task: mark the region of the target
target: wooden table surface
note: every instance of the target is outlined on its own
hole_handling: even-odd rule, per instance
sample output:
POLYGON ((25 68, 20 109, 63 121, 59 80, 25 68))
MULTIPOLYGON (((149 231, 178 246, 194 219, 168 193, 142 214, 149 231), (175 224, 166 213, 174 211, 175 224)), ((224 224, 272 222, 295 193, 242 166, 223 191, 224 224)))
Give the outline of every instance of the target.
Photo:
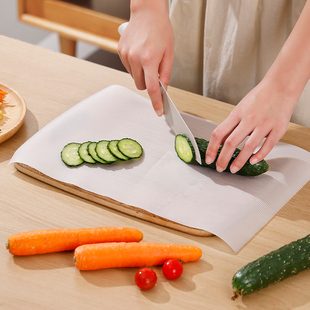
MULTIPOLYGON (((0 83, 6 84, 18 91, 25 99, 28 109, 24 124, 14 136, 0 145, 1 188, 0 203, 0 241, 3 245, 0 249, 0 309, 84 309, 222 309, 310 309, 310 271, 305 272, 235 301, 230 300, 232 296, 231 279, 234 273, 245 264, 285 244, 309 234, 310 220, 310 181, 305 185, 252 240, 236 254, 218 237, 197 237, 149 223, 87 201, 38 181, 16 170, 13 165, 8 165, 10 159, 17 148, 50 121, 83 99, 112 84, 122 85, 136 92, 133 81, 128 74, 61 54, 56 53, 5 37, 0 36, 0 83), (164 278, 159 267, 153 267, 158 275, 158 285, 150 291, 141 291, 134 285, 134 275, 138 268, 126 269, 117 269, 83 272, 78 271, 74 265, 72 252, 58 253, 25 257, 13 257, 5 248, 5 243, 10 235, 23 231, 40 229, 94 227, 97 226, 127 226, 139 228, 144 234, 144 241, 157 242, 166 242, 197 245, 203 249, 203 256, 198 262, 186 264, 182 277, 174 281, 169 281, 164 278)), ((228 114, 232 106, 170 87, 169 92, 179 109, 220 123, 228 114)), ((282 141, 296 145, 310 151, 310 128, 290 124, 287 132, 282 141)), ((147 96, 145 92, 138 93, 147 96)))

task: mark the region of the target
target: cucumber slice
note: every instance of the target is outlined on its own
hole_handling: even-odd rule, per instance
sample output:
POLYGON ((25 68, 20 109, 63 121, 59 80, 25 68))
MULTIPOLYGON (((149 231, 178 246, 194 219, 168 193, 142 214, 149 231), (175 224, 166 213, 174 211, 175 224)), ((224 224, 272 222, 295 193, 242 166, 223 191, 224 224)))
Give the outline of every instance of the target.
POLYGON ((141 157, 143 153, 143 150, 140 144, 135 140, 128 138, 123 138, 125 139, 121 139, 117 144, 117 146, 120 152, 131 159, 133 159, 141 157))
POLYGON ((188 138, 182 135, 177 135, 175 139, 175 149, 178 156, 181 160, 187 163, 195 163, 195 157, 194 159, 195 152, 193 147, 188 138))
POLYGON ((87 163, 91 164, 95 164, 96 162, 90 155, 88 151, 88 147, 91 142, 89 141, 81 144, 78 150, 78 152, 81 158, 87 163))
POLYGON ((108 147, 109 151, 116 157, 121 160, 125 161, 130 159, 130 158, 126 156, 122 153, 119 150, 117 145, 118 145, 119 140, 113 140, 109 142, 108 147))
POLYGON ((108 163, 107 162, 100 158, 98 156, 96 152, 96 148, 97 142, 91 142, 88 146, 88 152, 91 157, 97 162, 104 164, 108 163))
POLYGON ((66 165, 71 166, 77 166, 81 165, 84 161, 80 156, 78 151, 81 144, 79 143, 68 143, 63 149, 61 153, 61 158, 66 165))
POLYGON ((103 141, 99 141, 96 146, 96 152, 98 156, 98 157, 102 159, 108 163, 112 163, 116 161, 118 159, 109 151, 108 146, 108 145, 110 141, 106 140, 101 140, 103 141))

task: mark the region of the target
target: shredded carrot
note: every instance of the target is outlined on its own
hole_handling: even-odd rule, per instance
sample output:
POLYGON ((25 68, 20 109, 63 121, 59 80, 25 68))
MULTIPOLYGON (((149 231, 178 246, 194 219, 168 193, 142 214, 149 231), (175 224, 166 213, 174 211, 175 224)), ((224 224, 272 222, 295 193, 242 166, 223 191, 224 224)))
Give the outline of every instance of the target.
POLYGON ((94 270, 121 267, 137 267, 161 265, 168 259, 175 258, 182 260, 183 262, 196 261, 202 256, 202 252, 199 247, 187 245, 180 245, 160 243, 146 243, 148 242, 134 243, 120 243, 98 244, 88 244, 77 247, 74 253, 75 266, 80 270, 94 270))
POLYGON ((0 89, 0 102, 3 103, 3 100, 4 98, 7 94, 8 93, 0 89))
POLYGON ((143 236, 142 232, 136 229, 124 227, 97 227, 93 228, 69 229, 57 229, 41 230, 18 233, 9 237, 6 247, 12 255, 31 255, 73 250, 81 245, 86 244, 109 242, 139 242, 142 240, 143 236))
MULTIPOLYGON (((0 107, 1 107, 2 104, 5 96, 7 95, 7 92, 4 91, 0 89, 0 107)), ((3 117, 3 111, 0 109, 0 121, 3 117)))

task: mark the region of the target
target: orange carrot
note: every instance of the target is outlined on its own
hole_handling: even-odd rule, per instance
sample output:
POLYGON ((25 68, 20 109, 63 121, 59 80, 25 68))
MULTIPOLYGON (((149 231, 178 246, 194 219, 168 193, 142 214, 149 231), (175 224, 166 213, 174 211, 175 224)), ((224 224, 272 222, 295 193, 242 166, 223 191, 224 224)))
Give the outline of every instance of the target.
POLYGON ((66 229, 57 229, 41 230, 18 233, 9 237, 6 247, 12 255, 30 255, 64 251, 73 250, 81 245, 86 244, 109 242, 139 242, 142 240, 143 236, 142 232, 134 228, 120 227, 98 227, 94 228, 66 229))
POLYGON ((88 244, 77 247, 74 253, 75 266, 80 270, 94 270, 119 267, 137 267, 161 265, 169 258, 176 258, 185 262, 198 260, 203 253, 199 247, 187 245, 179 245, 160 243, 149 243, 145 242, 141 243, 134 243, 120 243, 98 244, 88 244))
POLYGON ((3 98, 7 95, 7 92, 4 91, 0 89, 0 102, 3 102, 3 98))

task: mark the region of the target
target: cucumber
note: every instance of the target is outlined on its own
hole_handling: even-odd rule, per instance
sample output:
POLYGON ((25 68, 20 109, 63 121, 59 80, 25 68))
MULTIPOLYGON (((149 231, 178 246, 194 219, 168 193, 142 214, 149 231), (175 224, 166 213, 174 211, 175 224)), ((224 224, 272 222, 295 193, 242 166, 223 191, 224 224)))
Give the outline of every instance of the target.
POLYGON ((297 274, 302 271, 310 269, 310 234, 305 237, 286 245, 276 250, 269 253, 246 265, 236 272, 232 280, 232 284, 234 291, 234 295, 231 299, 235 300, 239 295, 245 295, 255 291, 257 291, 270 285, 271 284, 276 283, 289 277, 297 274))
POLYGON ((143 150, 140 144, 136 141, 129 138, 125 138, 120 140, 103 140, 96 142, 89 141, 81 143, 69 143, 65 146, 61 152, 61 158, 66 165, 71 166, 78 166, 83 163, 94 164, 98 163, 105 164, 109 164, 117 161, 118 160, 124 161, 128 161, 134 158, 138 158, 143 154, 143 150))
POLYGON ((98 156, 95 149, 96 149, 97 143, 98 142, 91 142, 88 146, 88 152, 91 157, 97 162, 104 164, 108 163, 107 162, 100 158, 98 156))
POLYGON ((84 161, 85 162, 91 164, 95 164, 96 162, 90 155, 88 151, 88 147, 91 142, 89 141, 81 144, 78 150, 78 152, 80 156, 84 161))
POLYGON ((98 157, 102 159, 108 163, 112 163, 116 161, 117 161, 117 157, 116 157, 109 151, 108 146, 108 145, 110 141, 106 140, 101 140, 103 141, 99 141, 96 146, 96 152, 98 156, 98 157))
POLYGON ((61 153, 61 158, 64 163, 69 166, 78 166, 85 162, 84 161, 80 156, 78 151, 81 144, 79 143, 74 143, 74 142, 66 145, 63 149, 61 153))
POLYGON ((193 147, 191 142, 190 141, 186 136, 182 135, 177 135, 175 139, 175 149, 179 158, 183 161, 190 164, 200 164, 197 162, 196 161, 194 156, 195 152, 194 147, 193 147))
POLYGON ((128 138, 123 138, 118 142, 117 146, 120 152, 127 157, 131 159, 135 159, 141 157, 143 153, 143 150, 140 144, 135 140, 128 138))
MULTIPOLYGON (((189 164, 201 165, 195 160, 195 154, 194 149, 190 141, 186 136, 182 135, 177 135, 175 139, 175 149, 177 154, 180 159, 189 164)), ((235 174, 245 176, 256 176, 266 172, 269 170, 269 166, 265 160, 263 160, 253 165, 248 160, 245 165, 235 174)), ((216 169, 216 162, 220 152, 223 146, 220 146, 217 157, 213 163, 209 164, 205 163, 205 154, 209 143, 210 142, 204 139, 195 137, 201 157, 202 161, 202 166, 214 169, 216 169)), ((232 156, 227 168, 223 171, 230 172, 230 166, 233 161, 238 155, 240 153, 240 149, 237 148, 232 156)))
POLYGON ((111 153, 116 157, 121 160, 125 160, 124 161, 131 159, 130 158, 126 156, 123 153, 122 154, 118 148, 118 144, 119 140, 111 140, 108 144, 108 148, 111 153))

